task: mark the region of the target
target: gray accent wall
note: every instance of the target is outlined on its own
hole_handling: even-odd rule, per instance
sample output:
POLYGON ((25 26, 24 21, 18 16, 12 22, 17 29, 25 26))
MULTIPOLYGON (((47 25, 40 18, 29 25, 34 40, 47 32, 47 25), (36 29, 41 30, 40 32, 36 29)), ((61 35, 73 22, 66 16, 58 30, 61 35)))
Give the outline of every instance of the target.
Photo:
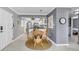
POLYGON ((68 42, 68 37, 69 31, 68 28, 69 30, 68 25, 69 24, 68 21, 69 15, 68 17, 70 9, 68 8, 56 8, 56 43, 59 44, 67 44, 68 42), (66 23, 64 24, 60 24, 59 21, 61 17, 65 17, 66 21, 66 23))
MULTIPOLYGON (((48 34, 49 38, 53 40, 55 43, 56 41, 56 9, 54 9, 51 13, 46 16, 48 17, 52 15, 53 16, 53 20, 54 26, 53 28, 49 28, 48 26, 48 34)), ((49 21, 49 20, 48 19, 48 21, 49 21)))
POLYGON ((49 17, 50 15, 53 15, 55 17, 53 18, 53 22, 54 22, 54 28, 51 31, 50 28, 48 29, 49 30, 49 34, 48 35, 56 44, 67 44, 68 43, 68 34, 69 34, 69 30, 68 30, 69 28, 68 28, 68 18, 69 18, 69 13, 71 9, 70 8, 57 8, 52 11, 50 14, 49 13, 47 17, 49 17), (65 24, 60 24, 60 22, 59 21, 61 17, 65 17, 66 20, 66 23, 65 24), (50 32, 52 32, 51 34, 50 32), (50 37, 50 36, 52 36, 50 37), (51 37, 52 37, 52 38, 51 37))

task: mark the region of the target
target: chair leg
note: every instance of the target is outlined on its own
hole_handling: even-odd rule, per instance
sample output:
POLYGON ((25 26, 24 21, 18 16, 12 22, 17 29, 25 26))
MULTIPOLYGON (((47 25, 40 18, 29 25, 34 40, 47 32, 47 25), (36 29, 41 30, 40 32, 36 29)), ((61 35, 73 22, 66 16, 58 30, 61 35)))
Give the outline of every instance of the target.
POLYGON ((36 47, 36 43, 34 43, 34 49, 36 47))
POLYGON ((41 45, 43 49, 43 43, 41 41, 41 45))
POLYGON ((48 41, 47 36, 46 38, 47 43, 48 41))

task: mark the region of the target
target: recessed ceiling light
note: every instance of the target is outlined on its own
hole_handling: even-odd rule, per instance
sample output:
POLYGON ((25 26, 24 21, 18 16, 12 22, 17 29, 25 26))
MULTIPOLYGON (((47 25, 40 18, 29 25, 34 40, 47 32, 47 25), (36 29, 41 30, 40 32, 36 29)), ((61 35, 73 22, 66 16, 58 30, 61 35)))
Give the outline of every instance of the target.
POLYGON ((40 12, 44 11, 42 10, 41 8, 40 12))

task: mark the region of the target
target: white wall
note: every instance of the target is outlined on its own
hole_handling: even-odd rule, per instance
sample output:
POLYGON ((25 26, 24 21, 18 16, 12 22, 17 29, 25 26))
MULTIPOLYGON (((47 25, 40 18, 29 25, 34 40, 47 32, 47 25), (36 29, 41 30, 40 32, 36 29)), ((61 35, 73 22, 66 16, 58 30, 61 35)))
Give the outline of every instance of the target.
POLYGON ((52 28, 52 30, 54 25, 53 20, 53 15, 50 15, 48 18, 48 28, 52 28))
POLYGON ((15 14, 13 16, 13 25, 14 23, 13 32, 13 39, 17 38, 18 36, 24 33, 23 30, 23 28, 21 26, 21 21, 19 16, 15 14))
POLYGON ((13 28, 12 30, 13 25, 12 14, 8 12, 1 8, 0 9, 0 26, 3 26, 3 32, 0 32, 0 51, 2 49, 12 41, 13 35, 13 28))
POLYGON ((3 24, 5 30, 2 32, 4 33, 0 33, 0 51, 2 49, 12 42, 14 41, 12 40, 16 38, 20 35, 24 33, 23 32, 21 25, 20 17, 14 12, 7 7, 1 7, 0 10, 0 26, 3 24), (13 26, 14 23, 14 28, 13 26), (14 30, 9 30, 12 29, 14 30), (12 20, 12 21, 11 22, 11 20, 12 20), (7 28, 7 26, 8 26, 8 27, 7 28), (12 31, 12 32, 11 33, 11 31, 12 31), (13 35, 12 36, 12 34, 13 34, 13 35))
POLYGON ((13 14, 13 17, 12 17, 14 25, 13 32, 13 39, 17 38, 19 35, 23 34, 23 28, 19 25, 21 24, 20 21, 20 17, 13 11, 7 7, 1 7, 1 8, 10 13, 13 14), (19 21, 19 24, 17 24, 17 21, 19 21))

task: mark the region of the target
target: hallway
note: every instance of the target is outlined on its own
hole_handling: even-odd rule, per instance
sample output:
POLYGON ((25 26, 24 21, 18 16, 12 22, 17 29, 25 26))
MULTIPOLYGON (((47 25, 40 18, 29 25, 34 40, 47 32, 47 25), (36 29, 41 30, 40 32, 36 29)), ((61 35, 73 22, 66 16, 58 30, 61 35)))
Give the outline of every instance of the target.
POLYGON ((79 0, 75 1, 77 0, 45 0, 1 0, 0 3, 0 59, 78 59, 79 57, 79 25, 79 0))
MULTIPOLYGON (((26 36, 26 34, 23 34, 22 36, 17 39, 17 40, 10 44, 1 51, 33 51, 35 50, 30 49, 25 46, 26 36)), ((50 48, 42 51, 79 51, 79 45, 72 43, 67 46, 55 46, 52 41, 52 45, 51 48, 50 48)), ((38 51, 40 50, 36 50, 34 51, 38 51)))
POLYGON ((67 8, 63 8, 59 7, 61 8, 55 7, 8 7, 10 8, 6 7, 7 8, 2 7, 4 8, 0 8, 0 14, 1 12, 0 21, 0 50, 3 51, 31 51, 35 50, 33 49, 28 48, 25 44, 26 40, 30 38, 31 39, 33 40, 31 42, 34 44, 30 44, 30 43, 27 45, 31 46, 34 48, 37 44, 37 47, 39 47, 38 44, 39 42, 43 48, 44 49, 45 46, 47 47, 46 43, 43 42, 45 42, 44 39, 50 40, 50 42, 46 41, 49 43, 52 42, 52 43, 49 48, 49 49, 42 50, 43 51, 78 51, 79 49, 79 45, 77 44, 78 40, 79 39, 75 39, 79 37, 72 36, 74 35, 72 34, 77 35, 76 33, 78 33, 78 18, 79 18, 77 14, 76 15, 77 11, 77 8, 71 8, 73 7, 67 8), (22 34, 25 33, 27 34, 22 34), (45 45, 43 45, 44 43, 45 45))

